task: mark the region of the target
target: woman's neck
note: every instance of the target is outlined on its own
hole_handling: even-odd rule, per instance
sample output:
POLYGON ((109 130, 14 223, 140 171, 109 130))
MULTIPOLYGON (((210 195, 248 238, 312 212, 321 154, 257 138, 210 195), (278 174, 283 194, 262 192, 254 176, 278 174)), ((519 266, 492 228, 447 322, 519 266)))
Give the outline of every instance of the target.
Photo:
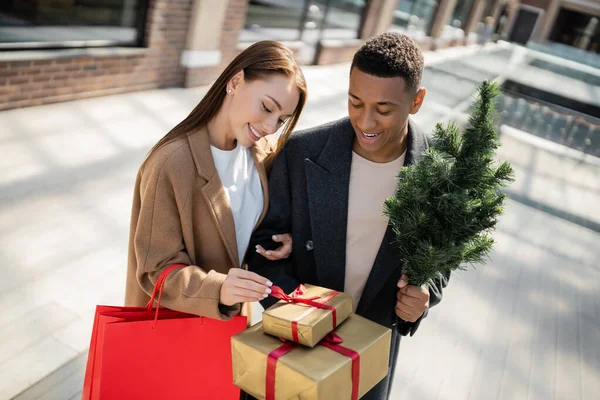
POLYGON ((225 105, 223 105, 215 117, 207 123, 207 127, 210 144, 215 147, 221 150, 232 150, 236 148, 236 140, 230 129, 227 117, 226 119, 225 105))

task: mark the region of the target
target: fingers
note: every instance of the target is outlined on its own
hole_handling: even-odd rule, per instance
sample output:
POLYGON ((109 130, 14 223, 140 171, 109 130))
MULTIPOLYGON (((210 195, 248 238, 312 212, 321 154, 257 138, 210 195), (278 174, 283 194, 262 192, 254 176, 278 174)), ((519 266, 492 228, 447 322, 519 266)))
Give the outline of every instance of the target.
POLYGON ((244 279, 253 281, 264 286, 268 287, 272 286, 272 282, 265 278, 253 272, 245 270, 241 268, 234 268, 230 270, 229 274, 232 274, 240 279, 244 279))
POLYGON ((256 252, 260 254, 264 257, 270 260, 275 260, 278 258, 275 258, 272 254, 273 251, 264 249, 261 245, 257 245, 256 248, 256 252))
POLYGON ((429 298, 429 292, 426 288, 410 285, 408 285, 398 290, 402 293, 410 297, 416 298, 420 299, 429 298))
POLYGON ((399 288, 403 288, 407 286, 408 284, 408 276, 407 278, 406 274, 402 274, 401 278, 400 279, 397 284, 397 285, 399 288))
POLYGON ((270 287, 272 284, 269 280, 255 273, 239 268, 232 268, 229 272, 227 277, 222 285, 220 293, 220 303, 229 306, 238 303, 260 301, 267 297, 271 291, 270 287))
POLYGON ((415 318, 407 313, 403 310, 397 306, 396 305, 395 312, 397 316, 405 321, 410 322, 414 322, 419 318, 415 318))
POLYGON ((247 279, 236 279, 233 283, 233 287, 253 292, 260 296, 265 297, 271 293, 271 289, 266 286, 247 279))
POLYGON ((406 321, 415 322, 429 306, 429 292, 426 288, 407 285, 398 290, 397 295, 397 300, 395 308, 396 315, 406 321))
POLYGON ((265 258, 271 261, 275 261, 279 259, 280 259, 273 255, 273 251, 269 250, 270 251, 265 250, 262 246, 258 245, 256 247, 256 251, 257 253, 262 255, 265 258))
POLYGON ((262 294, 258 292, 247 289, 237 287, 233 287, 231 291, 231 295, 239 299, 238 302, 258 301, 262 300, 269 295, 265 293, 262 294))
POLYGON ((268 260, 273 261, 288 258, 292 251, 292 243, 293 243, 291 234, 287 233, 283 234, 272 235, 272 240, 283 244, 275 250, 266 250, 260 245, 256 245, 256 252, 260 254, 268 260))
POLYGON ((287 233, 282 234, 274 235, 273 234, 272 238, 274 241, 282 243, 290 243, 292 242, 292 238, 291 234, 287 233))
POLYGON ((279 249, 269 251, 268 259, 273 261, 287 258, 289 256, 289 252, 282 246, 278 248, 279 249))
POLYGON ((404 308, 408 308, 417 310, 418 309, 422 306, 423 302, 418 299, 412 298, 403 294, 399 292, 397 295, 397 306, 399 302, 403 307, 404 308))
POLYGON ((291 241, 281 246, 277 249, 268 251, 270 259, 272 259, 276 260, 288 258, 291 253, 292 249, 291 241))
POLYGON ((282 246, 275 250, 265 250, 262 246, 258 245, 256 247, 256 252, 260 254, 267 259, 273 261, 279 260, 283 259, 288 258, 291 253, 291 243, 282 246))
POLYGON ((281 252, 281 258, 288 258, 292 252, 292 244, 293 244, 291 235, 287 234, 282 235, 283 236, 283 240, 282 241, 283 245, 278 249, 277 249, 280 254, 281 252))
POLYGON ((423 314, 424 310, 419 307, 414 307, 406 304, 399 300, 396 302, 395 311, 396 315, 406 321, 410 322, 414 322, 423 314))
POLYGON ((250 290, 236 287, 234 281, 238 278, 232 277, 228 277, 223 284, 221 288, 219 302, 224 305, 231 306, 237 303, 250 302, 259 301, 263 299, 268 295, 265 293, 260 293, 250 290))
POLYGON ((240 268, 230 269, 228 276, 229 275, 224 283, 227 300, 230 303, 234 298, 237 302, 246 301, 257 301, 266 298, 271 292, 270 286, 273 284, 267 279, 255 273, 240 268), (246 298, 246 300, 241 300, 241 298, 246 298))

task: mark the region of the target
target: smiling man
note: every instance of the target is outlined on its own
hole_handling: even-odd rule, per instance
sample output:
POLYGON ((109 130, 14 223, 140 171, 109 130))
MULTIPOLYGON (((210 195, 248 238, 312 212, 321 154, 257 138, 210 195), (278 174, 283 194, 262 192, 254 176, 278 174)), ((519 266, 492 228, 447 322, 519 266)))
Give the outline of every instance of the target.
MULTIPOLYGON (((352 296, 356 313, 393 329, 388 376, 362 399, 388 399, 398 355, 400 336, 414 333, 430 307, 440 302, 448 277, 441 277, 424 288, 407 285, 399 256, 392 244, 394 233, 383 213, 383 201, 395 193, 397 175, 402 166, 414 163, 428 146, 427 138, 408 117, 419 112, 427 91, 420 86, 423 69, 423 56, 417 44, 407 36, 395 33, 387 33, 370 39, 355 55, 351 66, 348 99, 349 117, 321 126, 293 134, 274 162, 269 183, 270 206, 267 215, 253 236, 251 243, 264 256, 248 254, 249 269, 268 278, 289 293, 300 283, 313 284, 345 292, 352 296), (291 232, 293 237, 293 253, 289 259, 270 261, 267 252, 280 246, 272 237, 278 232, 291 232)), ((262 303, 266 308, 275 302, 268 298, 262 303)))

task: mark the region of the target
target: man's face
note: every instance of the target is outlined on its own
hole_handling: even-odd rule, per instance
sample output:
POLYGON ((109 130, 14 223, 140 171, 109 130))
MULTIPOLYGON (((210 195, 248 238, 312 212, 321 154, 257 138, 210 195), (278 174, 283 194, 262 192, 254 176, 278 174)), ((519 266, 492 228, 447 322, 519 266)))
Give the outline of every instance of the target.
POLYGON ((406 148, 406 137, 409 114, 414 114, 419 110, 426 92, 425 89, 414 90, 406 87, 406 82, 402 77, 385 78, 377 77, 363 72, 356 67, 351 70, 350 79, 348 105, 349 116, 355 132, 356 138, 353 148, 360 156, 375 162, 388 162, 400 157, 406 148))

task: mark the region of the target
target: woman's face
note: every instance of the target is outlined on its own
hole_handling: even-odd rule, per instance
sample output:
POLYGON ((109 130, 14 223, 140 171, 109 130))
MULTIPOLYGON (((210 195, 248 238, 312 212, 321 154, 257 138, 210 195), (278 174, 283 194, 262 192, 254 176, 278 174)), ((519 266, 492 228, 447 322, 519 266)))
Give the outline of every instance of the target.
POLYGON ((289 78, 283 74, 274 74, 262 79, 258 79, 248 82, 243 79, 243 72, 240 72, 230 81, 227 88, 229 100, 229 115, 230 131, 239 144, 247 148, 262 137, 273 134, 280 128, 293 113, 299 101, 300 92, 293 78, 289 78))

